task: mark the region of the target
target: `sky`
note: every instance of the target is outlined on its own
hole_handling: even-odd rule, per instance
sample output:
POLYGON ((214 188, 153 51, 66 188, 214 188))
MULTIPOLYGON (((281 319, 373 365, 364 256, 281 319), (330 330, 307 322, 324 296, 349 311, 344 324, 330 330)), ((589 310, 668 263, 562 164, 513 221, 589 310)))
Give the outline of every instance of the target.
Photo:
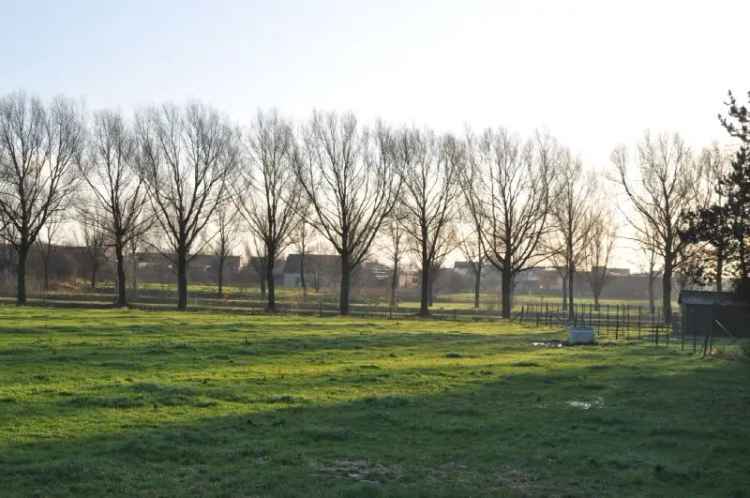
POLYGON ((631 1, 348 1, 126 1, 0 1, 3 18, 0 41, 0 94, 20 89, 45 98, 61 94, 82 100, 89 110, 111 108, 127 111, 164 101, 180 103, 197 99, 213 105, 240 123, 248 123, 258 108, 274 108, 294 119, 305 120, 314 109, 356 112, 365 122, 379 117, 392 124, 428 125, 439 131, 462 132, 467 125, 474 129, 501 126, 526 134, 539 127, 547 130, 581 157, 585 166, 596 171, 610 167, 609 154, 618 143, 635 144, 645 129, 679 131, 695 149, 726 138, 717 120, 729 89, 744 95, 750 88, 750 48, 746 29, 750 20, 750 1, 735 0, 631 1))

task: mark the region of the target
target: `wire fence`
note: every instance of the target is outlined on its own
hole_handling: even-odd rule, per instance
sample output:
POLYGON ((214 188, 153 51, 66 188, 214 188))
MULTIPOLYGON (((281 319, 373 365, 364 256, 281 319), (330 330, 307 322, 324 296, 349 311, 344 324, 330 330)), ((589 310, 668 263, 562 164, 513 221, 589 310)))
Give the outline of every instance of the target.
MULTIPOLYGON (((516 314, 516 318, 523 322, 532 322, 539 326, 560 326, 567 325, 591 327, 597 331, 600 336, 612 336, 616 339, 623 338, 641 338, 647 334, 672 335, 672 323, 666 323, 660 310, 651 310, 645 306, 625 304, 601 304, 597 306, 593 304, 574 304, 572 308, 557 304, 542 303, 522 305, 520 313, 516 314)), ((679 326, 679 317, 675 316, 671 322, 676 322, 679 326)))
POLYGON ((574 305, 572 309, 558 305, 545 303, 524 305, 516 318, 524 323, 532 323, 537 326, 586 327, 593 329, 598 341, 612 341, 628 343, 650 343, 656 346, 673 347, 685 351, 706 356, 716 354, 736 354, 748 347, 748 340, 736 337, 718 320, 714 321, 711 328, 700 333, 686 334, 681 322, 682 318, 679 314, 673 314, 669 321, 665 320, 660 311, 653 311, 646 306, 624 304, 616 305, 600 305, 586 304, 574 305))

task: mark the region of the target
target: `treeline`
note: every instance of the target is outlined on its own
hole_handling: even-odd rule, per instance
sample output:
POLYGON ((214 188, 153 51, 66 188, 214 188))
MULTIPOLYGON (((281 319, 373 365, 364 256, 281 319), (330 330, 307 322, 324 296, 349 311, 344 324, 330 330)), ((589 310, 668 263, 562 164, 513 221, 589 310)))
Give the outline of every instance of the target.
MULTIPOLYGON (((478 300, 482 269, 492 264, 502 275, 502 316, 510 317, 513 285, 519 273, 550 260, 564 278, 570 315, 575 312, 573 290, 577 270, 585 268, 596 300, 606 285, 618 231, 609 183, 617 183, 634 207, 625 213, 648 262, 650 275, 661 276, 665 320, 671 317, 672 280, 676 270, 705 282, 710 273, 721 289, 722 274, 735 266, 744 272, 744 239, 735 238, 737 250, 718 245, 696 227, 710 225, 703 210, 729 196, 728 188, 714 189, 716 178, 728 183, 729 159, 716 145, 694 154, 678 135, 648 134, 631 150, 622 146, 612 153, 616 182, 585 169, 577 156, 545 132, 523 137, 501 128, 461 135, 441 134, 427 128, 393 127, 381 122, 365 127, 351 114, 315 112, 305 124, 292 123, 274 111, 260 113, 244 128, 209 106, 194 102, 184 106, 166 104, 140 110, 131 116, 109 110, 87 113, 72 101, 61 97, 47 103, 18 91, 0 98, 0 236, 17 251, 17 303, 26 303, 26 269, 29 251, 45 227, 65 219, 80 220, 87 245, 111 248, 116 262, 117 305, 127 306, 125 254, 145 245, 172 259, 176 271, 179 309, 187 308, 188 268, 192 257, 209 244, 219 256, 227 257, 235 250, 242 231, 249 231, 267 278, 267 310, 275 312, 274 264, 292 243, 303 256, 313 234, 328 242, 341 259, 339 312, 349 313, 352 275, 378 244, 386 249, 393 270, 392 292, 398 287, 398 272, 407 254, 416 259, 421 275, 421 315, 428 315, 433 277, 449 253, 460 250, 473 272, 478 300), (708 255, 716 262, 711 271, 696 271, 708 255)), ((747 138, 746 115, 733 104, 724 124, 734 136, 747 138)), ((734 163, 745 161, 747 156, 736 155, 734 163)))

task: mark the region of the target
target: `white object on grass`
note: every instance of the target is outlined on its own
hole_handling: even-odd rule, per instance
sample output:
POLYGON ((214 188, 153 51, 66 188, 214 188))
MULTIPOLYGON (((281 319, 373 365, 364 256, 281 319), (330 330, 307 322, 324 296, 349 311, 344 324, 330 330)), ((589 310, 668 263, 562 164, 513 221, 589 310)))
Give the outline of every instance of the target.
POLYGON ((595 341, 595 336, 593 328, 589 327, 579 326, 570 326, 569 329, 569 344, 593 344, 595 341))

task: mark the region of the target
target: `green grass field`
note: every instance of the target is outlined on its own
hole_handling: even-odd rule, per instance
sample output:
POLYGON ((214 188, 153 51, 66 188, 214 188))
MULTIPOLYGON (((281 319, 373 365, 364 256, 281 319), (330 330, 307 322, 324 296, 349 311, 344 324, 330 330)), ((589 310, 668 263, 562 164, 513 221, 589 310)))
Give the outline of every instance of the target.
POLYGON ((704 360, 672 348, 617 343, 575 348, 536 348, 531 342, 563 336, 560 331, 535 329, 499 322, 399 321, 111 310, 22 309, 0 306, 0 497, 62 496, 366 497, 603 496, 750 497, 750 423, 750 364, 745 359, 717 357, 704 360))

